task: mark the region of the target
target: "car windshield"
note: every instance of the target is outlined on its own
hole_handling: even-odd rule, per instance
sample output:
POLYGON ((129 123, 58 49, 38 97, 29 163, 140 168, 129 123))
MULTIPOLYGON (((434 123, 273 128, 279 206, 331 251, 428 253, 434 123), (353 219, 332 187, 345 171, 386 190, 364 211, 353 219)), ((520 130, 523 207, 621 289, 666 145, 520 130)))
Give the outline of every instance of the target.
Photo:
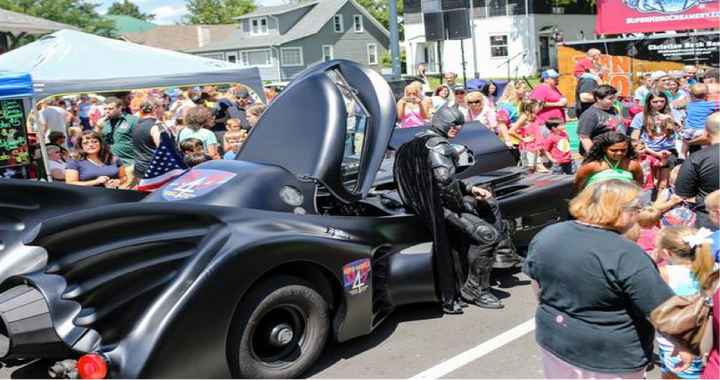
POLYGON ((342 94, 347 113, 345 146, 341 170, 342 181, 345 187, 350 191, 354 191, 357 184, 358 172, 359 172, 364 144, 365 130, 369 120, 369 115, 365 107, 357 96, 357 90, 349 86, 341 74, 335 70, 331 70, 326 72, 328 76, 335 84, 342 94))

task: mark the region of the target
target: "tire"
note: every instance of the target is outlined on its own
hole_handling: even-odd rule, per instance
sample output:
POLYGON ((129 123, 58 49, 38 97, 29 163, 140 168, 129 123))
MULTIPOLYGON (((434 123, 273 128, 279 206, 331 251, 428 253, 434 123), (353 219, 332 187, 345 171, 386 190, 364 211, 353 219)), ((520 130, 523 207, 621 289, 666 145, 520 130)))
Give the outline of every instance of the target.
POLYGON ((299 278, 284 275, 273 277, 254 287, 242 301, 231 328, 229 343, 229 363, 233 376, 237 378, 297 378, 313 365, 320 355, 326 343, 329 331, 330 321, 327 303, 317 290, 308 282, 299 278))

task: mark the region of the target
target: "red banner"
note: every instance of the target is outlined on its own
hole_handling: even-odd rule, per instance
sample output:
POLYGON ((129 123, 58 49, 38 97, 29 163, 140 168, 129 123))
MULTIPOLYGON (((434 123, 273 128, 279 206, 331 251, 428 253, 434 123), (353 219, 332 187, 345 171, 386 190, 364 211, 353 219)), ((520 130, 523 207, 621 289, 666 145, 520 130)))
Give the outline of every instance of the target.
POLYGON ((679 30, 719 28, 720 24, 720 0, 598 0, 598 10, 596 28, 596 34, 614 34, 644 32, 653 32, 679 30))

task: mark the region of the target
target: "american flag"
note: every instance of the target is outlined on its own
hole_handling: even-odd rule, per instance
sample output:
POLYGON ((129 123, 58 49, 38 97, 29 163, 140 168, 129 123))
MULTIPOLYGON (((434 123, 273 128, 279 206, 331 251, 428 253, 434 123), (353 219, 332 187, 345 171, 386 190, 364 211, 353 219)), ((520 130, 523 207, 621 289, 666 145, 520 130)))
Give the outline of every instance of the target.
POLYGON ((176 148, 172 138, 167 132, 163 131, 160 137, 160 142, 138 187, 137 190, 142 191, 154 191, 181 174, 188 168, 181 155, 176 148))

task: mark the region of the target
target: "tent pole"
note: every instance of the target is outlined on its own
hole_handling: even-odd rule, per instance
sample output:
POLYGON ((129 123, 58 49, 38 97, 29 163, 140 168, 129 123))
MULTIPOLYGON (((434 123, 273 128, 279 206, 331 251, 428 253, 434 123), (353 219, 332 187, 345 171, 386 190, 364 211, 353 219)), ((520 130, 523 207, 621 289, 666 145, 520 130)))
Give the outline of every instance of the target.
POLYGON ((31 110, 35 123, 36 136, 38 140, 41 150, 41 155, 43 163, 45 170, 46 178, 48 182, 53 182, 53 181, 49 167, 49 159, 45 143, 45 134, 40 130, 39 125, 39 113, 36 106, 35 98, 33 97, 31 100, 31 110))

